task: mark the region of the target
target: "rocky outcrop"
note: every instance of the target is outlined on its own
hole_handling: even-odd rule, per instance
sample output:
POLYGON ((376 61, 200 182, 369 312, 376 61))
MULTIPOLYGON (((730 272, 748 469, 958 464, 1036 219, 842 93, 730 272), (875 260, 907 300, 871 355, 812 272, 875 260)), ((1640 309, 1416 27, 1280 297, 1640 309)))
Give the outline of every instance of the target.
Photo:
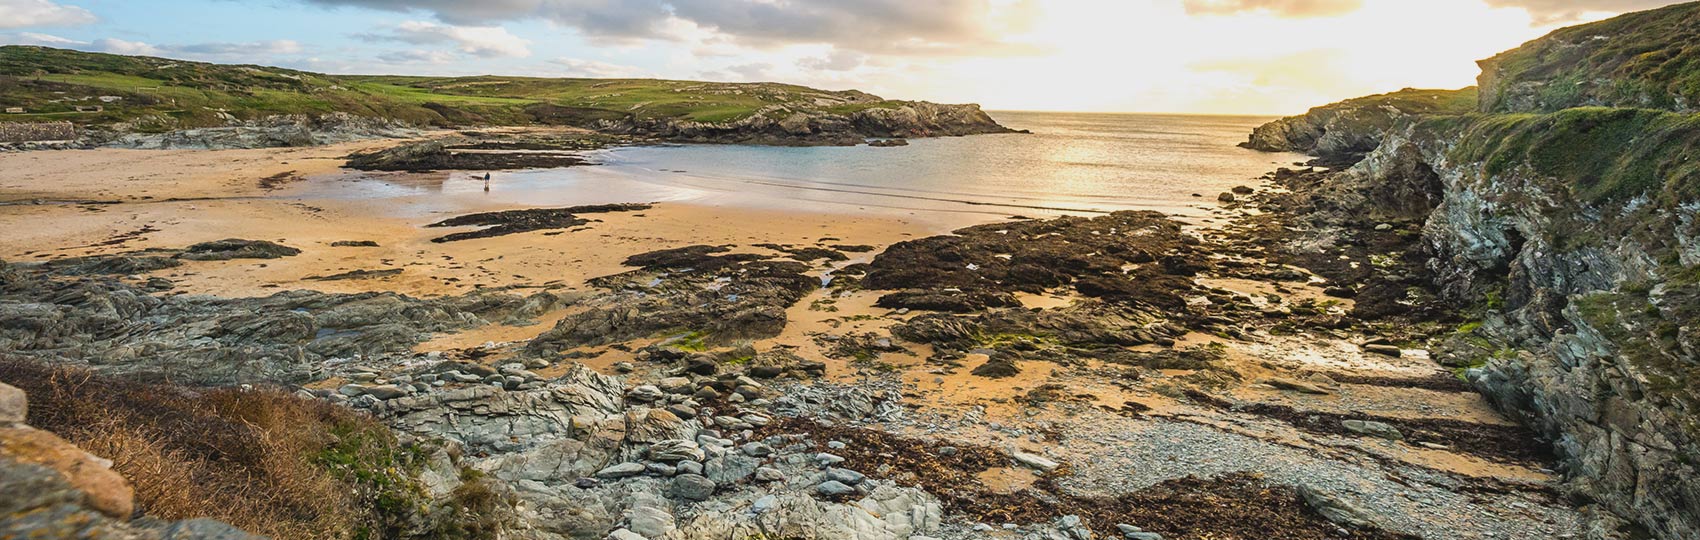
POLYGON ((1451 91, 1407 89, 1387 94, 1357 98, 1314 108, 1305 114, 1283 118, 1257 127, 1242 147, 1263 151, 1304 153, 1316 156, 1326 164, 1352 164, 1380 146, 1382 135, 1403 121, 1423 115, 1464 113, 1475 107, 1475 88, 1451 91))
POLYGON ((114 280, 62 279, 56 270, 85 265, 12 267, 0 264, 0 349, 14 355, 84 365, 103 372, 127 374, 168 374, 177 380, 202 384, 227 384, 261 382, 295 383, 326 376, 357 357, 371 361, 399 361, 415 356, 408 348, 435 332, 499 323, 522 322, 573 300, 570 296, 546 291, 523 296, 493 290, 428 300, 387 293, 329 294, 311 291, 290 291, 263 298, 221 299, 192 296, 154 296, 144 289, 114 280))
POLYGON ((84 134, 94 144, 115 147, 141 149, 241 149, 310 146, 376 138, 397 138, 416 137, 421 133, 417 127, 396 120, 344 113, 276 115, 246 122, 225 114, 226 126, 177 130, 154 134, 150 119, 111 126, 110 130, 92 131, 84 134))
POLYGON ((1700 225, 1693 217, 1700 204, 1694 175, 1666 165, 1679 162, 1694 142, 1692 131, 1659 127, 1687 122, 1681 115, 1643 111, 1580 109, 1533 117, 1421 120, 1387 131, 1381 145, 1357 165, 1309 189, 1310 196, 1333 203, 1311 208, 1313 223, 1367 228, 1363 216, 1421 221, 1421 244, 1437 290, 1455 307, 1482 319, 1467 332, 1449 336, 1440 361, 1468 367, 1468 379, 1497 406, 1541 432, 1558 450, 1572 490, 1665 539, 1700 536, 1700 424, 1700 395, 1699 286, 1693 268, 1700 263, 1700 225), (1635 139, 1595 138, 1595 133, 1637 132, 1635 139), (1616 156, 1618 161, 1594 162, 1592 156, 1616 156))
POLYGON ((681 142, 760 144, 794 146, 837 145, 858 145, 870 138, 896 138, 954 136, 993 133, 1008 133, 1014 131, 1000 125, 976 105, 946 105, 927 102, 880 102, 896 104, 890 107, 878 105, 844 114, 782 106, 768 106, 751 115, 730 122, 701 122, 675 118, 633 118, 600 121, 594 128, 604 132, 657 138, 681 142))

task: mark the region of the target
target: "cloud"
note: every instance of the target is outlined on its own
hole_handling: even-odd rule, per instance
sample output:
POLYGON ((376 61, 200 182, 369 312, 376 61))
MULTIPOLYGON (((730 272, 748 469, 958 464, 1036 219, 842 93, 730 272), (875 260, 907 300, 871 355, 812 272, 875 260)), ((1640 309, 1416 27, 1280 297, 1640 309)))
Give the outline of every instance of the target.
POLYGON ((1507 7, 1520 8, 1528 11, 1536 24, 1546 24, 1581 20, 1587 13, 1618 13, 1650 9, 1680 3, 1673 0, 1486 0, 1487 4, 1494 7, 1507 7))
POLYGON ((376 58, 387 63, 400 64, 447 64, 455 61, 455 56, 449 52, 440 51, 415 49, 415 50, 394 51, 380 54, 376 58))
POLYGON ((36 45, 124 55, 137 55, 220 61, 257 62, 281 55, 289 55, 303 52, 303 47, 297 41, 283 40, 238 43, 222 42, 209 42, 180 45, 159 45, 113 38, 106 38, 89 41, 76 40, 48 34, 29 32, 14 33, 0 33, 0 44, 36 45))
POLYGON ((213 42, 167 47, 166 51, 172 54, 206 57, 222 57, 245 58, 259 56, 300 53, 303 49, 298 42, 291 40, 274 40, 268 41, 235 43, 229 42, 213 42))
POLYGON ((505 57, 525 57, 531 54, 528 41, 510 33, 504 28, 493 26, 454 26, 421 21, 407 21, 384 33, 361 34, 356 37, 372 41, 393 41, 419 45, 452 44, 464 53, 484 58, 505 57))
POLYGON ((557 68, 558 76, 569 77, 600 78, 651 78, 656 75, 646 70, 636 67, 597 61, 563 57, 550 60, 549 64, 557 68))
POLYGON ((93 13, 80 7, 59 5, 48 0, 0 0, 0 28, 16 28, 50 26, 71 26, 92 23, 97 20, 93 13))
POLYGON ((1026 54, 1031 49, 1002 42, 1003 32, 1024 22, 1034 12, 1034 0, 785 0, 491 0, 472 2, 457 0, 297 0, 324 6, 349 6, 408 13, 428 13, 451 25, 490 25, 506 21, 540 19, 571 28, 597 39, 673 39, 672 31, 679 22, 726 35, 739 42, 763 46, 821 42, 854 50, 911 54, 1026 54))
POLYGON ((842 50, 835 50, 823 57, 814 57, 801 59, 797 63, 798 67, 808 70, 825 71, 848 71, 860 67, 867 59, 866 55, 854 51, 842 50))
POLYGON ((1343 15, 1356 11, 1363 6, 1363 0, 1183 0, 1183 5, 1186 12, 1192 15, 1233 15, 1245 13, 1267 13, 1282 17, 1300 18, 1307 17, 1327 17, 1343 15))

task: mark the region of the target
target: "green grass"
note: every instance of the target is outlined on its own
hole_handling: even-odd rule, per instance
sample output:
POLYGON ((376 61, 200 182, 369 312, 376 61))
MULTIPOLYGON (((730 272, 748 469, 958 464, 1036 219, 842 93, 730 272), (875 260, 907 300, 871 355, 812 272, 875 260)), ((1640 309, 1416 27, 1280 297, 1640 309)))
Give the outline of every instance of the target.
POLYGON ((1451 157, 1457 163, 1479 162, 1491 176, 1526 167, 1541 176, 1555 179, 1584 202, 1593 203, 1621 201, 1644 195, 1669 202, 1689 202, 1700 196, 1700 116, 1647 109, 1602 108, 1574 108, 1547 114, 1475 115, 1467 118, 1430 121, 1430 127, 1460 131, 1451 157))
MULTIPOLYGON (((1517 92, 1535 97, 1534 111, 1550 111, 1587 104, 1664 108, 1673 108, 1681 101, 1691 108, 1700 102, 1700 32, 1700 4, 1688 3, 1621 16, 1593 23, 1564 28, 1486 61, 1486 72, 1497 77, 1496 88, 1517 88, 1517 92)), ((1528 105, 1511 102, 1502 91, 1485 97, 1488 111, 1501 112, 1526 109, 1528 105)))
POLYGON ((441 126, 547 124, 589 126, 604 120, 677 119, 713 123, 734 122, 771 106, 787 110, 847 114, 871 108, 895 108, 905 104, 854 91, 827 91, 776 83, 739 84, 649 79, 599 79, 484 76, 468 77, 350 76, 321 74, 260 66, 223 65, 145 57, 134 57, 27 46, 0 46, 0 106, 26 108, 29 120, 69 120, 85 126, 129 122, 146 131, 222 125, 221 112, 244 120, 279 114, 316 114, 339 112, 441 126), (103 105, 103 113, 75 112, 76 105, 103 105), (115 95, 121 100, 103 103, 92 98, 115 95))

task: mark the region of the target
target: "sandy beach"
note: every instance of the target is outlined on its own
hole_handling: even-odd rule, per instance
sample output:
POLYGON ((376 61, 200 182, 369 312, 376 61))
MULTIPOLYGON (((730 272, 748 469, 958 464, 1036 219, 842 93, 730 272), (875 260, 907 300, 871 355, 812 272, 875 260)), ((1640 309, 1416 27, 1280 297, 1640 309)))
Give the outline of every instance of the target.
MULTIPOLYGON (((0 260, 26 262, 184 246, 224 238, 264 239, 304 250, 299 256, 256 264, 251 261, 205 262, 158 272, 177 283, 177 291, 225 296, 259 296, 299 288, 336 292, 380 290, 419 296, 454 294, 485 286, 544 285, 578 286, 587 279, 621 272, 624 258, 638 253, 697 244, 729 245, 834 243, 882 246, 920 235, 942 232, 937 225, 883 215, 728 206, 723 197, 711 203, 668 202, 641 212, 597 214, 590 225, 570 232, 544 231, 437 244, 430 240, 456 230, 424 226, 455 215, 516 208, 489 197, 435 193, 378 200, 348 196, 339 185, 364 181, 338 168, 347 154, 395 144, 387 141, 343 144, 299 149, 154 151, 107 149, 0 154, 0 168, 10 172, 0 181, 0 227, 9 231, 0 241, 0 260), (309 279, 352 271, 402 269, 400 274, 375 279, 324 281, 309 279), (411 214, 393 210, 427 199, 431 209, 411 214), (338 241, 373 241, 378 247, 332 247, 338 241)), ((403 173, 411 183, 476 182, 469 173, 403 173)), ((591 197, 619 197, 615 188, 591 197)), ((652 202, 636 199, 606 202, 652 202)))

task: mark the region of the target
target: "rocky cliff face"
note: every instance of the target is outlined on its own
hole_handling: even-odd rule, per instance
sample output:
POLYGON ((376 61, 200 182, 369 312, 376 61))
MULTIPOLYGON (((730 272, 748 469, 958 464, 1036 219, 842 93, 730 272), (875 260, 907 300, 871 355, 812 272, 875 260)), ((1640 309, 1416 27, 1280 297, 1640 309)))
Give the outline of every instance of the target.
POLYGON ((1349 223, 1366 214, 1380 220, 1415 220, 1422 223, 1420 245, 1435 287, 1452 306, 1480 322, 1444 338, 1438 359, 1451 365, 1470 366, 1465 375, 1499 407, 1533 427, 1554 443, 1574 492, 1660 538, 1693 538, 1700 532, 1700 423, 1696 423, 1700 377, 1700 272, 1700 225, 1694 217, 1700 203, 1696 170, 1688 163, 1698 135, 1690 116, 1656 111, 1594 108, 1568 110, 1545 115, 1409 118, 1380 134, 1381 144, 1355 165, 1310 190, 1337 203, 1323 222, 1349 223))
POLYGON ((1380 145, 1382 135, 1401 121, 1421 115, 1458 113, 1475 107, 1475 90, 1470 88, 1455 91, 1407 89, 1392 93, 1359 98, 1313 108, 1307 114, 1283 118, 1256 128, 1243 147, 1264 151, 1309 153, 1331 164, 1356 162, 1380 145))
POLYGON ((867 108, 846 114, 798 110, 782 106, 768 107, 750 116, 732 122, 699 122, 673 118, 628 119, 602 121, 594 127, 601 131, 627 135, 653 137, 682 142, 733 143, 787 145, 854 145, 876 137, 928 137, 1013 132, 1000 125, 975 104, 947 105, 925 102, 903 102, 900 106, 867 108))

